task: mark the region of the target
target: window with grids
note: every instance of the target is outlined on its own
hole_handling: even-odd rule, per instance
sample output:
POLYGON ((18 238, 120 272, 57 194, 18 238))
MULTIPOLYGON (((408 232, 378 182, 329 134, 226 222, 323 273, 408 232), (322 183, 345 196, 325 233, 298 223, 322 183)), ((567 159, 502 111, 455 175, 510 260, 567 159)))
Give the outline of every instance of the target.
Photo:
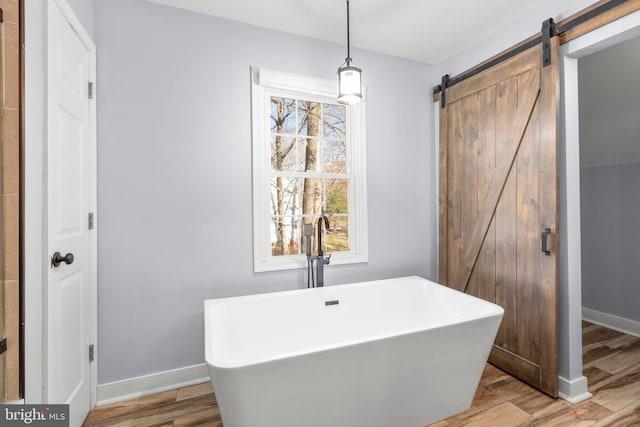
MULTIPOLYGON (((350 174, 347 167, 346 116, 346 106, 295 98, 272 97, 270 99, 270 150, 271 168, 270 172, 271 224, 271 252, 273 256, 294 255, 304 252, 302 237, 302 224, 315 224, 319 215, 328 215, 330 224, 323 241, 323 251, 349 251, 349 216, 350 174)), ((318 251, 315 240, 312 249, 318 251)))
POLYGON ((363 247, 366 222, 362 201, 366 199, 363 171, 364 161, 357 156, 364 156, 362 132, 362 109, 338 104, 334 95, 322 96, 317 89, 307 92, 298 75, 298 91, 288 87, 284 89, 265 85, 265 72, 260 70, 260 86, 254 83, 253 103, 260 103, 261 109, 254 105, 254 211, 255 271, 262 271, 305 266, 305 242, 303 236, 303 224, 313 224, 312 251, 317 251, 317 220, 322 214, 329 218, 329 228, 323 231, 323 251, 332 253, 332 264, 366 261, 366 251, 363 247))

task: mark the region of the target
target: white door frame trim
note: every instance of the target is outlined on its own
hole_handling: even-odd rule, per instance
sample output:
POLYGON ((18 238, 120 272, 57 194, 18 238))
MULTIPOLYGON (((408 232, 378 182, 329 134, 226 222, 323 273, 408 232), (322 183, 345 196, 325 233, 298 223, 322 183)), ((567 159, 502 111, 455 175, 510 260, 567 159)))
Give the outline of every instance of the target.
POLYGON ((591 396, 587 389, 587 381, 582 372, 582 308, 580 194, 579 112, 578 67, 578 59, 640 35, 640 11, 636 11, 597 29, 583 35, 561 46, 561 109, 560 152, 559 158, 561 194, 560 207, 561 224, 560 275, 561 309, 561 344, 568 346, 563 353, 566 357, 560 358, 560 362, 566 364, 565 369, 570 376, 566 382, 571 384, 582 383, 580 387, 573 386, 565 388, 567 395, 560 395, 574 404, 591 396))
MULTIPOLYGON (((25 5, 25 147, 24 240, 25 338, 25 403, 47 403, 47 390, 46 341, 47 327, 46 320, 48 268, 47 191, 47 15, 49 7, 58 7, 70 24, 90 54, 89 79, 96 82, 96 46, 76 16, 66 0, 29 0, 25 5)), ((95 213, 97 209, 97 157, 96 94, 94 89, 94 97, 89 103, 89 135, 90 179, 89 186, 91 211, 95 213)), ((90 233, 91 268, 89 281, 91 321, 91 341, 97 345, 97 219, 94 224, 94 232, 90 233)), ((91 407, 95 406, 97 383, 97 357, 91 365, 91 407)))

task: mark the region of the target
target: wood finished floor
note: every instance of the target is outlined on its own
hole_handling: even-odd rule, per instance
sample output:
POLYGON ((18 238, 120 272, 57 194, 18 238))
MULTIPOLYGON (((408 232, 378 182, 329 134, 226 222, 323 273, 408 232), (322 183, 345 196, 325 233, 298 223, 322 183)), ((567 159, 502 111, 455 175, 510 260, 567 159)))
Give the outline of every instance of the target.
MULTIPOLYGON (((457 427, 464 426, 483 427, 542 426, 617 427, 640 426, 640 339, 585 322, 583 326, 583 352, 584 374, 589 379, 589 390, 595 397, 576 405, 572 405, 561 399, 552 399, 496 368, 487 364, 471 407, 467 411, 431 425, 428 427, 457 427)), ((96 408, 91 412, 84 423, 85 427, 117 426, 122 427, 167 427, 200 426, 223 427, 210 382, 96 408)))

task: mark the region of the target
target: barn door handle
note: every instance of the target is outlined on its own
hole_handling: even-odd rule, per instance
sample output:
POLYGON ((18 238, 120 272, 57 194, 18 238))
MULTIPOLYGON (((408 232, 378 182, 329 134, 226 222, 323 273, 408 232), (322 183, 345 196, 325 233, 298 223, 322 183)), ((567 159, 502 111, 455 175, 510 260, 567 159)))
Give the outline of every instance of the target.
POLYGON ((64 256, 62 256, 60 252, 55 252, 52 257, 51 262, 52 267, 57 267, 63 262, 67 264, 68 265, 72 264, 74 260, 74 257, 72 253, 68 253, 64 256))
POLYGON ((552 255, 548 247, 548 237, 551 233, 551 229, 550 228, 546 228, 541 234, 541 249, 543 253, 547 256, 548 256, 552 255))

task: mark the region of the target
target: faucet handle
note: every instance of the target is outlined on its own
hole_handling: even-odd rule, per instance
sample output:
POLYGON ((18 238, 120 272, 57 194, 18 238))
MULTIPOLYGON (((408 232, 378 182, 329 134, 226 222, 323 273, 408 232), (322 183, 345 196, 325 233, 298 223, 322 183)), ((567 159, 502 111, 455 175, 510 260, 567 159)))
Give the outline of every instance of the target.
POLYGON ((305 224, 303 224, 303 234, 305 237, 309 237, 312 236, 313 232, 313 224, 311 223, 305 224))
POLYGON ((309 223, 310 224, 304 224, 303 227, 303 233, 305 240, 305 248, 307 257, 311 257, 311 250, 312 246, 311 237, 313 233, 313 224, 309 223))

